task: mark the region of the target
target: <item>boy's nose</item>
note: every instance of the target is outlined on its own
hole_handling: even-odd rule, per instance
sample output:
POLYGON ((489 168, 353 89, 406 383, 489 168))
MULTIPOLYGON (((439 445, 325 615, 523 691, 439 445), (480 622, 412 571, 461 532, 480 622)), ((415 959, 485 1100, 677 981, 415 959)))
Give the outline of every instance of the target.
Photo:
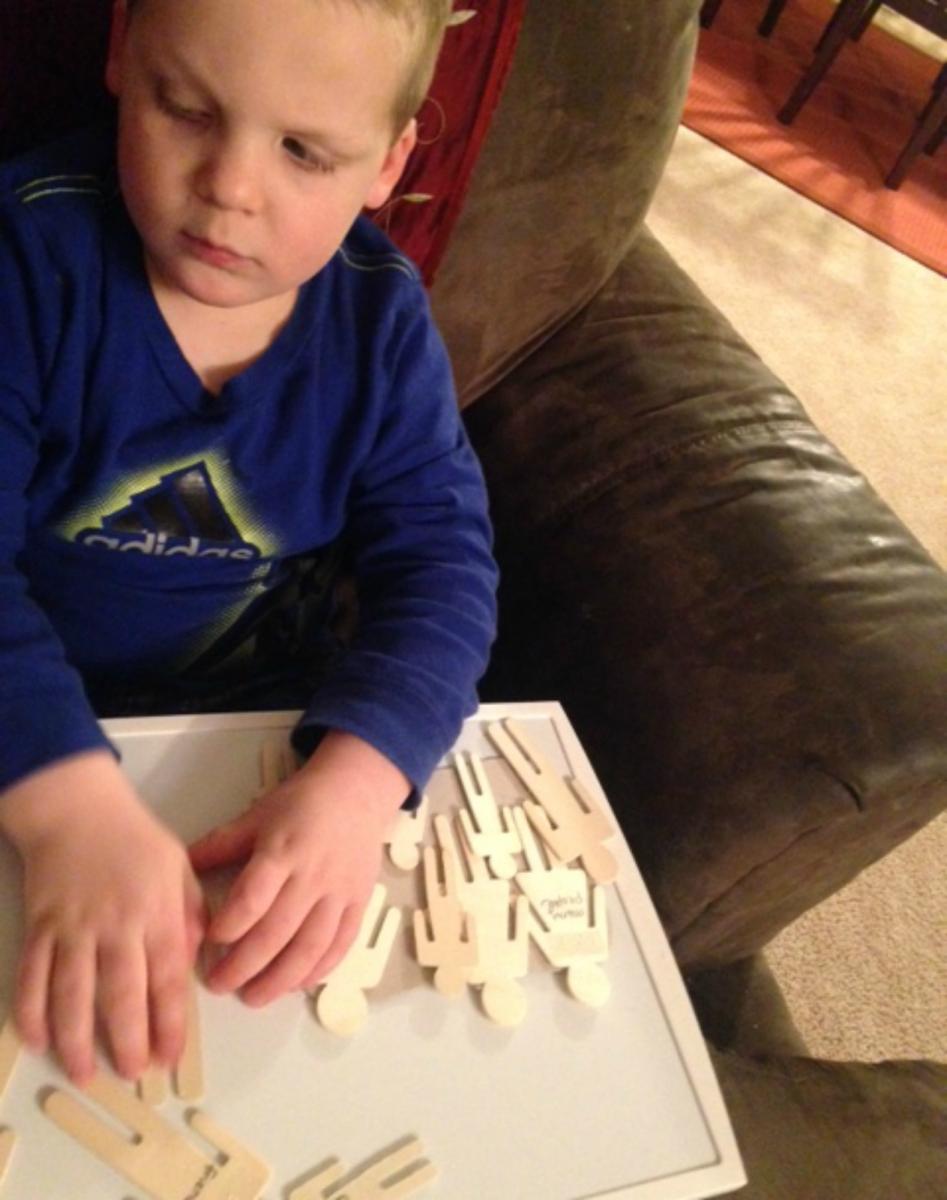
POLYGON ((249 146, 230 140, 221 141, 210 150, 198 168, 195 185, 198 195, 207 203, 220 208, 253 212, 260 207, 262 193, 260 164, 249 146))

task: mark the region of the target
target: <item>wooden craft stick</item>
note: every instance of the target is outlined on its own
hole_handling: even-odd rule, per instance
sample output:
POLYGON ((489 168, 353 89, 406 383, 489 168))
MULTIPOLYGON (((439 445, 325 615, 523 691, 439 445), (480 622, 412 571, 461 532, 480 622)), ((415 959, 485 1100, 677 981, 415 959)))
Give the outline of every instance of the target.
POLYGON ((390 829, 388 837, 388 854, 394 865, 404 871, 414 870, 419 864, 421 856, 420 850, 428 820, 430 809, 430 800, 425 794, 417 808, 413 812, 399 811, 390 829))
POLYGON ((334 1193, 333 1200, 398 1200, 415 1194, 438 1177, 438 1171, 434 1164, 422 1157, 423 1152, 419 1139, 414 1138, 397 1148, 344 1184, 341 1191, 334 1193))
POLYGON ((384 973, 402 918, 401 909, 390 907, 381 918, 388 890, 383 884, 376 884, 362 919, 358 935, 345 957, 326 978, 316 1000, 315 1010, 320 1023, 338 1036, 352 1036, 364 1023, 368 1010, 365 992, 378 985, 384 973))
POLYGON ((264 794, 276 788, 279 784, 292 776, 295 772, 297 765, 294 752, 283 736, 265 738, 260 747, 260 794, 264 794))
POLYGON ((2 1129, 0 1132, 0 1187, 2 1187, 12 1156, 16 1141, 16 1135, 14 1131, 9 1129, 2 1129))
POLYGON ((514 856, 520 852, 519 836, 510 824, 507 810, 501 812, 479 756, 460 752, 454 755, 453 764, 464 794, 467 808, 460 811, 460 821, 468 844, 474 853, 486 860, 493 874, 499 879, 511 879, 516 872, 517 864, 514 856))
POLYGON ((184 1051, 173 1072, 175 1092, 179 1098, 186 1100, 197 1100, 203 1098, 205 1089, 201 1032, 199 999, 196 978, 192 975, 189 984, 187 1004, 187 1018, 186 1037, 184 1051))
MULTIPOLYGON (((462 836, 459 860, 463 867, 457 874, 457 888, 463 910, 477 929, 477 958, 473 965, 464 969, 465 982, 482 988, 480 1000, 485 1012, 496 1023, 506 1026, 518 1024, 526 1014, 526 996, 516 981, 527 973, 529 952, 528 903, 524 897, 518 897, 511 911, 509 881, 491 878, 483 860, 472 852, 462 836)), ((442 853, 452 860, 456 854, 451 822, 440 813, 435 819, 435 831, 442 853)))
POLYGON ((170 1093, 170 1072, 165 1068, 151 1063, 137 1083, 137 1094, 142 1101, 152 1107, 160 1107, 167 1099, 170 1093))
POLYGON ((193 1144, 116 1081, 100 1074, 86 1087, 85 1098, 97 1103, 130 1131, 130 1136, 122 1136, 113 1126, 100 1119, 89 1106, 63 1091, 53 1090, 43 1099, 43 1112, 65 1132, 156 1200, 258 1200, 269 1177, 269 1167, 203 1113, 195 1111, 187 1117, 192 1129, 227 1157, 223 1164, 201 1153, 193 1144))
POLYGON ((427 909, 414 911, 413 918, 416 957, 421 966, 434 969, 434 985, 444 996, 456 996, 462 993, 466 985, 465 971, 476 963, 478 957, 475 919, 463 912, 458 894, 457 869, 454 857, 450 852, 429 846, 424 848, 423 863, 427 909), (439 876, 438 863, 443 868, 443 883, 439 876))
POLYGON ((346 1170, 339 1160, 333 1160, 323 1168, 288 1193, 287 1200, 323 1200, 332 1186, 345 1176, 346 1170))
POLYGON ((601 843, 614 833, 609 821, 586 788, 575 780, 566 781, 560 777, 529 739, 522 724, 511 718, 502 723, 492 723, 487 726, 488 736, 538 803, 526 803, 525 808, 533 825, 558 858, 567 863, 579 859, 585 870, 598 884, 611 882, 617 877, 618 867, 613 855, 601 843))
POLYGON ((19 1055, 21 1047, 21 1043, 12 1015, 6 1019, 0 1031, 0 1099, 2 1099, 14 1071, 19 1055))

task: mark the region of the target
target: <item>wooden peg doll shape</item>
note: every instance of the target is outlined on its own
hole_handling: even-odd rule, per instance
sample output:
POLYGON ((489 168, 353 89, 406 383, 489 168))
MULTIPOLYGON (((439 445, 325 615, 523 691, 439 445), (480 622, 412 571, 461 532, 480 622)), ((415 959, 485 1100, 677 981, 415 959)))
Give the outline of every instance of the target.
POLYGON ((271 1172, 264 1162, 199 1110, 188 1114, 188 1122, 193 1130, 227 1159, 221 1164, 216 1155, 205 1155, 190 1141, 114 1079, 99 1074, 86 1088, 82 1102, 67 1092, 53 1090, 43 1100, 43 1110, 53 1123, 155 1200, 184 1200, 199 1195, 201 1200, 259 1200, 271 1172), (133 1141, 100 1118, 85 1100, 94 1102, 135 1135, 133 1141))
POLYGON ((610 883, 617 877, 618 867, 614 856, 601 843, 614 833, 609 821, 590 793, 578 780, 572 779, 567 782, 559 776, 529 738, 522 724, 512 719, 487 725, 488 736, 538 803, 526 803, 524 807, 533 826, 558 858, 567 863, 578 859, 591 878, 599 883, 610 883))
MULTIPOLYGON (((8 1017, 0 1031, 0 1098, 2 1098, 11 1079, 19 1056, 21 1045, 12 1017, 8 1017)), ((0 1184, 2 1182, 10 1163, 16 1140, 15 1131, 8 1129, 0 1129, 0 1184)))
POLYGON ((10 1129, 0 1129, 0 1187, 2 1185, 8 1169, 16 1142, 16 1133, 10 1129))
POLYGON ((420 846, 423 840, 430 812, 430 800, 425 794, 414 812, 399 811, 389 831, 387 840, 389 857, 394 865, 403 871, 413 871, 421 860, 420 846))
MULTIPOLYGON (((459 855, 458 891, 464 911, 474 920, 477 932, 477 961, 464 972, 467 982, 482 988, 480 1000, 485 1012, 496 1023, 509 1026, 520 1023, 526 1013, 526 997, 517 980, 528 973, 529 955, 528 904, 524 897, 516 897, 511 910, 510 884, 505 880, 491 878, 482 859, 473 853, 462 837, 459 855)), ((435 819, 435 833, 442 852, 452 857, 456 854, 451 822, 441 813, 435 819)))
POLYGON ((265 738, 260 747, 260 789, 258 795, 263 795, 274 789, 282 782, 290 778, 296 772, 297 764, 294 751, 283 736, 265 738))
POLYGON ((147 1104, 157 1107, 164 1103, 170 1094, 172 1082, 174 1092, 180 1099, 195 1100, 203 1098, 204 1092, 203 1060, 197 978, 192 974, 188 987, 185 1046, 179 1061, 171 1071, 154 1065, 150 1066, 138 1082, 138 1095, 147 1104))
POLYGON ((355 940, 346 955, 324 980, 315 1002, 316 1015, 323 1026, 339 1036, 352 1036, 364 1023, 369 1012, 365 992, 377 986, 383 976, 402 918, 401 910, 392 906, 382 915, 388 890, 380 883, 375 885, 355 940))
POLYGON ((288 1200, 322 1200, 331 1195, 332 1200, 399 1200, 417 1193, 439 1176, 435 1165, 422 1157, 423 1151, 418 1139, 410 1139, 353 1177, 346 1179, 346 1168, 335 1160, 317 1174, 289 1193, 288 1200), (340 1190, 333 1190, 344 1180, 340 1190))
POLYGON ((413 919, 416 957, 421 966, 434 969, 434 985, 442 995, 454 997, 462 993, 466 985, 465 973, 477 960, 477 934, 474 919, 463 912, 458 892, 458 871, 455 855, 428 845, 423 852, 423 872, 425 885, 426 909, 414 910, 413 919), (443 883, 439 874, 439 866, 443 873, 443 883))
POLYGON ((510 879, 515 875, 517 866, 515 855, 520 852, 519 836, 509 820, 509 810, 498 805, 481 759, 474 754, 459 752, 454 755, 453 764, 468 807, 460 810, 459 817, 467 843, 473 853, 485 860, 496 878, 510 879))
POLYGON ((537 945, 554 968, 564 969, 567 989, 574 998, 591 1007, 601 1007, 610 996, 610 982, 599 964, 608 958, 609 946, 605 892, 601 885, 591 886, 591 913, 589 900, 591 883, 584 871, 547 861, 523 811, 516 808, 514 815, 523 846, 527 869, 517 874, 516 881, 531 902, 530 932, 537 945))

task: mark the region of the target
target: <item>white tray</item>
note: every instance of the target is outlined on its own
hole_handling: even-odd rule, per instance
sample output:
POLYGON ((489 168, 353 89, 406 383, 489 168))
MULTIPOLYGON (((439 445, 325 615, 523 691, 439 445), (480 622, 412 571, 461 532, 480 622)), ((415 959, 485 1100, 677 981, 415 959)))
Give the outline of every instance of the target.
MULTIPOLYGON (((463 1200, 697 1200, 734 1190, 746 1183, 742 1164, 708 1056, 674 960, 636 866, 617 828, 609 846, 620 863, 619 879, 608 888, 611 998, 602 1010, 587 1009, 568 995, 558 975, 538 957, 523 982, 530 1010, 520 1027, 504 1030, 484 1017, 474 988, 455 1001, 440 996, 412 958, 411 908, 424 905, 420 871, 406 875, 386 863, 382 879, 406 916, 382 985, 368 995, 371 1014, 363 1030, 347 1041, 320 1028, 304 995, 289 996, 262 1010, 248 1010, 233 998, 200 993, 207 1096, 198 1106, 273 1166, 267 1200, 281 1200, 318 1165, 335 1156, 354 1167, 413 1133, 442 1173, 427 1195, 463 1200)), ((245 806, 259 786, 260 744, 291 729, 297 713, 270 713, 111 721, 104 723, 139 791, 186 841, 245 806)), ((14 1129, 19 1138, 1 1195, 4 1200, 125 1200, 142 1194, 59 1130, 40 1110, 38 1100, 52 1086, 69 1088, 54 1061, 22 1053, 0 1109, 0 1126, 14 1129)), ((558 703, 484 706, 466 725, 457 746, 480 754, 502 802, 523 797, 523 789, 484 733, 485 723, 514 715, 561 774, 578 777, 611 812, 581 746, 558 703)), ((19 866, 10 848, 0 843, 0 1012, 8 1012, 20 929, 19 866)), ((461 802, 454 770, 445 763, 433 778, 428 792, 435 812, 461 802)), ((172 1097, 159 1111, 183 1130, 185 1105, 172 1097)))

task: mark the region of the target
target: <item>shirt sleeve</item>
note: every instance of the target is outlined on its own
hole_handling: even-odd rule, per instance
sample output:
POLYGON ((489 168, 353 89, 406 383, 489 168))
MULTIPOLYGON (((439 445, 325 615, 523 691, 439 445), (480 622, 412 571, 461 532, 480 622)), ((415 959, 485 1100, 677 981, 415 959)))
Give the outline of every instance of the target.
POLYGON ((326 729, 340 729, 362 737, 396 764, 414 785, 409 804, 415 802, 438 762, 457 739, 463 720, 477 708, 476 684, 484 671, 495 632, 497 576, 483 475, 460 419, 447 354, 419 287, 420 305, 399 343, 391 375, 389 400, 373 448, 355 482, 348 509, 346 539, 351 548, 358 589, 359 624, 354 640, 305 712, 295 738, 298 748, 308 752, 326 729))
POLYGON ((59 335, 62 282, 50 264, 38 234, 25 222, 15 222, 6 207, 0 209, 0 319, 3 329, 0 345, 0 790, 40 767, 75 753, 109 745, 87 700, 80 677, 69 664, 62 644, 44 613, 30 596, 28 581, 18 566, 28 527, 28 497, 39 454, 44 379, 55 354, 59 335))

